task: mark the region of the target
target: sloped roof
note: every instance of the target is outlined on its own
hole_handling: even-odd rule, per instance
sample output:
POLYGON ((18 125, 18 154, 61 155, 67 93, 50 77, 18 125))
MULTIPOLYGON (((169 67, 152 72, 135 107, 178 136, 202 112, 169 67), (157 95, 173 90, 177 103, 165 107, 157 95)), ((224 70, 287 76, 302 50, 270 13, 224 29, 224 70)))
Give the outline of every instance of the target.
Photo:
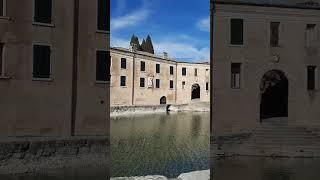
POLYGON ((320 0, 213 0, 213 2, 221 4, 231 4, 248 5, 267 6, 284 7, 293 8, 297 8, 316 9, 320 9, 320 0))

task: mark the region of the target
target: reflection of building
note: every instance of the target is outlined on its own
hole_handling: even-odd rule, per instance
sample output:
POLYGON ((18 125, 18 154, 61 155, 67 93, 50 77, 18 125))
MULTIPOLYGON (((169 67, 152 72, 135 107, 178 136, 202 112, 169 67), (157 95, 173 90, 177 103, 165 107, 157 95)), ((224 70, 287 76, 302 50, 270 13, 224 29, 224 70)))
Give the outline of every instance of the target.
POLYGON ((14 0, 0 0, 0 8, 0 97, 0 133, 0 137, 29 136, 52 136, 56 137, 76 135, 106 135, 108 127, 106 111, 108 105, 107 92, 107 67, 109 55, 109 35, 108 14, 109 0, 88 1, 84 0, 65 1, 47 0, 30 0, 26 1, 14 0))
POLYGON ((134 105, 147 105, 170 104, 187 104, 193 99, 199 99, 204 102, 209 102, 210 95, 209 91, 210 73, 210 65, 207 63, 176 62, 175 60, 169 59, 166 53, 164 53, 163 57, 158 57, 152 54, 140 51, 136 52, 122 48, 111 48, 111 81, 110 85, 111 97, 111 106, 134 105))
POLYGON ((320 110, 319 84, 320 52, 320 6, 315 3, 296 4, 297 1, 281 1, 286 4, 268 4, 261 1, 227 0, 214 0, 213 27, 212 35, 213 39, 213 51, 212 66, 216 67, 212 71, 213 78, 212 98, 213 102, 212 111, 212 131, 214 135, 222 135, 230 133, 236 134, 244 131, 263 127, 263 124, 274 120, 287 125, 319 125, 320 110))

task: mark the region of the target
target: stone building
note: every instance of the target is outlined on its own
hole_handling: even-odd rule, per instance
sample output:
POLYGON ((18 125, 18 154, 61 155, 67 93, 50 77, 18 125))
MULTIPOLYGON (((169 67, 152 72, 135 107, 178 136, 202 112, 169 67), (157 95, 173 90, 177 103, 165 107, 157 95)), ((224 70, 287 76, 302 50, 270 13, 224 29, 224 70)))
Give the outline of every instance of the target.
POLYGON ((101 135, 107 135, 109 127, 106 109, 109 105, 108 92, 108 84, 109 40, 109 0, 96 0, 92 1, 80 0, 0 0, 0 92, 1 96, 0 105, 0 137, 41 136, 63 137, 72 136, 101 135))
POLYGON ((271 4, 269 2, 236 0, 218 0, 212 2, 212 41, 213 55, 211 61, 214 67, 213 71, 212 107, 212 132, 215 137, 251 131, 263 127, 263 124, 273 121, 284 125, 282 132, 289 126, 315 127, 319 124, 320 110, 319 112, 320 100, 318 95, 320 86, 319 70, 320 46, 320 7, 318 3, 310 1, 281 1, 271 4))
POLYGON ((163 57, 140 51, 135 51, 123 48, 111 48, 111 81, 110 85, 111 97, 111 106, 153 105, 168 104, 188 104, 193 99, 199 99, 203 102, 209 102, 210 98, 209 87, 210 77, 209 79, 210 65, 207 63, 201 63, 179 62, 169 58, 167 53, 163 53, 163 57))

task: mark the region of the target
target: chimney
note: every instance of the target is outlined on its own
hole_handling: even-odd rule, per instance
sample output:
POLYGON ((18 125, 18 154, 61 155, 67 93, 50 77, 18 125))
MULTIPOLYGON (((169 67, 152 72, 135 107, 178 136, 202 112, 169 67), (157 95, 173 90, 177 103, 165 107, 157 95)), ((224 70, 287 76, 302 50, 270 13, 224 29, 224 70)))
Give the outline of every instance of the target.
POLYGON ((168 53, 167 52, 163 52, 163 59, 168 59, 168 53))

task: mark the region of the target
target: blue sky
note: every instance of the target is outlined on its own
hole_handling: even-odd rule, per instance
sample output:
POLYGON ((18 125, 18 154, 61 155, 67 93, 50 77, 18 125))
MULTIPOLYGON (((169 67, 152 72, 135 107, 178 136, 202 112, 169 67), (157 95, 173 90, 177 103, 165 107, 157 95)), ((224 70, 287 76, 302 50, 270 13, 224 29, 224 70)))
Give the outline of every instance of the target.
POLYGON ((111 47, 123 47, 128 48, 130 39, 133 33, 134 34, 139 37, 140 43, 149 33, 152 38, 153 44, 157 55, 163 52, 168 52, 169 57, 179 60, 199 62, 208 61, 210 48, 209 9, 209 0, 111 0, 111 47))

